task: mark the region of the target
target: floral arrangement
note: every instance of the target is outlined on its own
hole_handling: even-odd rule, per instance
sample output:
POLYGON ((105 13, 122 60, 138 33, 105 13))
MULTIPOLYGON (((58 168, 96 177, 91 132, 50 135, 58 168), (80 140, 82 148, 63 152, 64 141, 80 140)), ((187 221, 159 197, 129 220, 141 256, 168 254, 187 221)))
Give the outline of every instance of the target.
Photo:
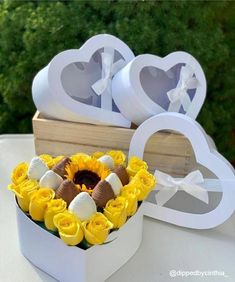
POLYGON ((129 218, 135 214, 139 206, 156 184, 156 180, 154 176, 148 172, 148 168, 147 163, 135 157, 131 157, 126 166, 126 155, 121 151, 111 151, 107 152, 95 152, 92 156, 82 153, 78 153, 69 157, 60 156, 53 158, 52 156, 44 154, 33 158, 29 164, 25 162, 19 164, 13 171, 11 177, 12 183, 7 187, 14 192, 19 206, 33 221, 62 239, 68 245, 80 247, 84 249, 97 244, 102 244, 106 242, 109 234, 114 230, 119 229, 129 218))

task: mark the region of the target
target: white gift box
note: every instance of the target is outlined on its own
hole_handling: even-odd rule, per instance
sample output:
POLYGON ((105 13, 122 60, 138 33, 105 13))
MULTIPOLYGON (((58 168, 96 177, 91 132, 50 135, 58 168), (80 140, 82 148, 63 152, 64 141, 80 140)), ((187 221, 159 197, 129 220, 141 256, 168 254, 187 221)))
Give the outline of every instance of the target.
POLYGON ((35 76, 32 87, 32 93, 34 102, 38 110, 48 117, 53 117, 62 120, 97 124, 101 124, 128 127, 132 124, 122 115, 112 99, 111 86, 111 82, 113 75, 135 57, 130 48, 121 40, 111 35, 105 34, 101 34, 92 37, 87 41, 78 49, 68 50, 60 53, 53 58, 50 63, 35 76))
POLYGON ((177 51, 162 58, 158 56, 147 54, 140 55, 136 57, 116 74, 112 81, 112 94, 115 102, 124 116, 138 126, 147 119, 157 114, 165 112, 179 112, 187 115, 195 119, 197 116, 204 102, 206 94, 206 81, 203 70, 197 60, 191 54, 181 51, 177 51))
POLYGON ((107 243, 101 245, 93 246, 86 250, 65 245, 62 240, 36 224, 16 205, 19 236, 21 251, 32 263, 58 280, 70 282, 76 281, 87 282, 100 282, 105 280, 122 266, 134 255, 142 240, 143 215, 181 226, 198 229, 205 229, 212 228, 222 223, 230 217, 234 211, 235 204, 235 175, 232 166, 216 150, 213 144, 207 137, 206 133, 196 121, 184 115, 176 113, 164 113, 147 120, 137 129, 131 141, 129 156, 135 155, 142 158, 146 142, 152 134, 164 129, 175 130, 185 135, 192 144, 197 161, 214 173, 214 179, 201 179, 199 174, 199 182, 205 182, 198 184, 198 173, 191 172, 194 177, 186 177, 182 179, 175 179, 166 174, 165 182, 172 184, 168 187, 161 187, 164 182, 164 175, 155 188, 141 205, 136 213, 116 232, 111 233, 107 243), (192 211, 181 209, 186 202, 192 211), (216 199, 210 196, 211 192, 219 194, 216 199), (179 197, 174 200, 175 194, 179 197))
POLYGON ((117 232, 113 231, 111 242, 101 245, 93 246, 86 250, 73 246, 67 246, 61 239, 50 233, 32 221, 19 207, 16 202, 16 210, 18 227, 19 241, 22 254, 32 263, 39 268, 60 281, 67 282, 72 282, 76 281, 83 282, 102 282, 110 276, 129 260, 137 250, 142 240, 142 228, 143 218, 142 207, 139 208, 136 214, 127 221, 117 232))
POLYGON ((210 172, 211 178, 204 178, 199 169, 192 171, 182 179, 173 179, 170 175, 159 172, 157 168, 154 174, 158 183, 155 188, 157 192, 154 202, 148 198, 144 205, 144 214, 157 219, 188 228, 203 229, 213 228, 227 220, 233 213, 235 209, 235 171, 231 164, 219 153, 201 126, 193 119, 185 115, 177 113, 162 113, 151 118, 142 123, 135 132, 130 143, 129 157, 136 156, 142 159, 144 154, 144 149, 147 142, 151 135, 162 130, 174 130, 184 135, 190 142, 194 151, 195 157, 198 165, 200 165, 210 172), (186 194, 197 200, 191 203, 190 211, 186 211, 182 210, 183 201, 178 205, 177 209, 165 206, 166 203, 182 189, 186 194), (215 201, 210 196, 211 192, 220 194, 220 199, 215 201))

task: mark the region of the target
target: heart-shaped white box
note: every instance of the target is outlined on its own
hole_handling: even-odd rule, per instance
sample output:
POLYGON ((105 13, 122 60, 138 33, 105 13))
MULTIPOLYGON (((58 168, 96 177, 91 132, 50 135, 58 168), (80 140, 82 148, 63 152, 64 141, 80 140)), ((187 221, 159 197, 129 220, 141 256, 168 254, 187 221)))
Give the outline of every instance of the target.
MULTIPOLYGON (((218 206, 207 212, 195 214, 188 213, 172 209, 172 208, 159 206, 151 202, 150 196, 142 204, 137 213, 126 222, 114 235, 113 241, 99 246, 94 246, 87 250, 83 250, 76 247, 70 247, 66 245, 58 238, 37 225, 16 205, 19 236, 21 250, 25 257, 29 259, 32 263, 58 280, 68 282, 78 281, 83 282, 100 282, 106 279, 123 265, 132 257, 140 245, 142 238, 142 229, 143 215, 165 221, 188 228, 205 229, 214 227, 224 222, 234 212, 235 192, 234 188, 235 184, 235 179, 234 170, 228 162, 215 149, 214 145, 208 138, 201 126, 194 120, 184 115, 176 113, 165 113, 151 118, 142 124, 136 131, 131 141, 130 146, 129 156, 135 155, 142 158, 147 140, 154 133, 164 129, 171 130, 175 130, 185 135, 191 143, 198 161, 213 172, 217 176, 217 180, 220 184, 222 191, 218 191, 222 196, 218 206)), ((210 178, 206 183, 211 183, 210 178)))
POLYGON ((133 59, 134 55, 130 48, 123 42, 119 39, 111 35, 105 34, 101 34, 92 37, 79 49, 68 50, 60 53, 53 58, 50 63, 35 76, 32 87, 32 93, 34 102, 38 110, 48 117, 53 117, 58 119, 79 122, 129 127, 131 123, 121 114, 112 99, 111 92, 111 79, 113 74, 118 71, 118 67, 125 65, 133 59), (98 95, 93 89, 94 85, 97 81, 102 80, 102 76, 106 87, 104 93, 98 95), (107 54, 108 58, 103 58, 103 54, 107 54), (108 69, 104 72, 105 67, 108 69))
POLYGON ((50 233, 36 224, 19 208, 18 204, 16 204, 17 219, 19 239, 21 251, 26 258, 39 268, 60 281, 67 282, 79 281, 80 282, 102 282, 110 276, 129 260, 137 250, 142 240, 142 232, 143 218, 142 207, 140 207, 137 213, 127 221, 125 225, 120 228, 115 234, 113 241, 102 245, 97 245, 85 250, 72 246, 68 246, 59 238, 50 233))
MULTIPOLYGON (((203 185, 205 190, 215 192, 221 194, 221 198, 218 204, 209 209, 205 208, 206 212, 190 213, 172 209, 172 208, 157 205, 149 201, 149 197, 144 203, 144 215, 145 215, 171 223, 185 227, 199 229, 205 229, 212 228, 222 223, 232 215, 235 209, 235 172, 232 166, 223 156, 219 154, 215 147, 199 123, 185 115, 177 113, 162 113, 147 120, 139 126, 139 128, 135 131, 130 144, 129 157, 136 156, 142 159, 144 154, 144 149, 147 142, 151 135, 162 130, 171 130, 176 131, 184 135, 191 143, 198 164, 203 166, 213 174, 213 179, 204 179, 204 183, 203 185)), ((208 207, 213 204, 209 199, 208 207)), ((155 190, 158 190, 158 185, 156 185, 155 190)))
POLYGON ((206 94, 206 81, 204 73, 200 65, 194 57, 186 52, 179 51, 170 54, 163 58, 149 54, 140 55, 136 57, 116 74, 112 81, 112 92, 113 98, 123 115, 137 125, 139 125, 144 121, 152 116, 163 112, 172 111, 181 112, 195 119, 197 116, 204 102, 206 94), (175 89, 176 102, 175 109, 171 104, 167 92, 175 89), (185 111, 178 100, 185 98, 190 105, 185 111), (197 84, 194 89, 191 89, 189 81, 193 79, 197 80, 197 84))

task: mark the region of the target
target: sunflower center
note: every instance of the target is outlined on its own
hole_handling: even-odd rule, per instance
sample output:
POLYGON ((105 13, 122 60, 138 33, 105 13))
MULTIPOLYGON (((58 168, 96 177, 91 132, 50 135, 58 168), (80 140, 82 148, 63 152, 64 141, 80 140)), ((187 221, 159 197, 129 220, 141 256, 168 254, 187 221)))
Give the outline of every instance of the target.
POLYGON ((92 190, 100 180, 100 177, 95 173, 91 171, 87 170, 82 170, 75 173, 74 178, 73 180, 75 184, 78 184, 82 186, 83 183, 87 188, 92 190))

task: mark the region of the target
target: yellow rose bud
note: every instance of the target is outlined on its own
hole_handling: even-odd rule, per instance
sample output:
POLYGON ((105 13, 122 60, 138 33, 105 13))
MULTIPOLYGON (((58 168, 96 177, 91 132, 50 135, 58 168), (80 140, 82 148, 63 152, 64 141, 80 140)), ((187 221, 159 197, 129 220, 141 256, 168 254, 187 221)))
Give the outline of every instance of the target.
POLYGON ((55 194, 54 190, 53 190, 49 188, 41 188, 35 192, 31 198, 29 206, 29 213, 32 219, 36 221, 43 221, 44 219, 44 214, 47 207, 47 203, 54 198, 55 194))
POLYGON ((87 221, 83 221, 82 225, 87 242, 93 245, 97 244, 101 244, 105 242, 109 233, 109 231, 113 228, 113 224, 101 213, 97 212, 87 221))
POLYGON ((62 213, 60 213, 54 216, 54 224, 58 230, 60 238, 68 245, 74 246, 78 244, 83 240, 84 234, 79 219, 72 213, 66 210, 62 213))
POLYGON ((128 171, 129 176, 134 176, 139 170, 143 169, 147 170, 148 168, 148 167, 147 163, 142 160, 141 161, 138 157, 132 156, 129 160, 127 168, 127 173, 128 171))
POLYGON ((128 184, 122 187, 121 192, 122 193, 130 190, 130 191, 136 195, 137 197, 139 193, 139 191, 136 186, 137 185, 135 185, 131 182, 128 183, 128 184))
POLYGON ((124 197, 118 196, 117 198, 109 200, 106 205, 104 210, 104 214, 113 224, 113 228, 119 228, 126 222, 127 218, 127 209, 128 203, 126 199, 124 197))
POLYGON ((13 171, 11 175, 11 179, 14 184, 17 185, 21 183, 25 180, 27 179, 28 164, 25 162, 21 162, 23 163, 18 164, 16 168, 13 171))
POLYGON ((29 210, 29 208, 30 200, 34 192, 38 190, 39 188, 38 182, 35 180, 24 180, 23 182, 17 185, 13 184, 15 183, 9 185, 8 188, 10 190, 14 192, 17 198, 17 201, 20 207, 24 212, 28 212, 29 210))
POLYGON ((58 156, 54 158, 53 159, 53 166, 57 164, 59 162, 65 157, 63 156, 58 156))
POLYGON ((112 157, 113 158, 115 167, 119 165, 121 165, 126 166, 125 162, 126 158, 125 154, 121 151, 115 150, 111 151, 110 151, 106 153, 108 155, 112 157))
POLYGON ((130 184, 135 185, 139 192, 138 195, 138 201, 143 201, 148 195, 151 190, 155 187, 156 183, 156 178, 150 173, 146 170, 144 169, 139 170, 137 173, 132 179, 130 183, 130 184))
POLYGON ((78 162, 87 160, 91 158, 88 154, 82 153, 78 153, 73 155, 70 157, 70 160, 73 162, 78 162))
POLYGON ((48 166, 49 170, 50 169, 52 168, 54 164, 53 157, 51 155, 47 154, 43 154, 38 157, 48 166))
POLYGON ((62 199, 54 199, 47 203, 47 205, 46 210, 44 216, 44 222, 47 229, 54 231, 56 230, 56 228, 53 221, 55 215, 64 211, 65 211, 67 205, 65 201, 62 199))
POLYGON ((131 185, 130 183, 122 188, 121 195, 123 197, 127 200, 128 203, 126 211, 127 211, 127 216, 131 216, 134 215, 137 209, 138 205, 137 195, 138 195, 136 187, 131 185))
POLYGON ((92 157, 96 158, 97 159, 98 159, 103 156, 105 155, 105 153, 100 151, 96 151, 98 152, 94 152, 92 155, 92 157))

